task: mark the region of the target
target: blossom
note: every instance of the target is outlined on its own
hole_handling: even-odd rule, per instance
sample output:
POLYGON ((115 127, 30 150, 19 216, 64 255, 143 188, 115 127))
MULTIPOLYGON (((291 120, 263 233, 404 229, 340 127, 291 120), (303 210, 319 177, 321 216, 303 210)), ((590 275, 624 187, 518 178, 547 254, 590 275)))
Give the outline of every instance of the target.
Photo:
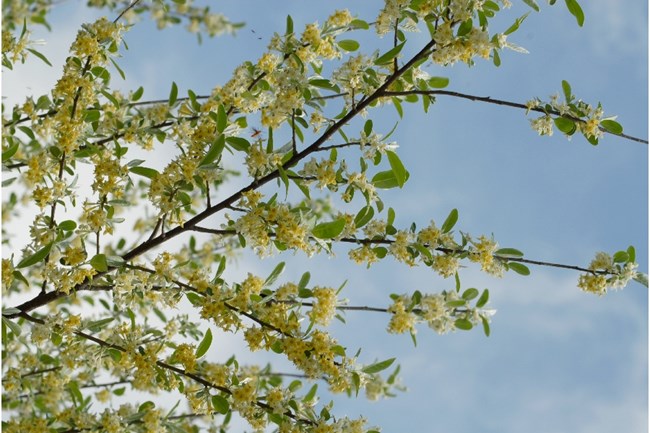
POLYGON ((600 296, 604 295, 607 290, 607 280, 604 275, 592 274, 582 274, 579 278, 578 286, 581 290, 599 295, 600 296))
POLYGON ((315 301, 309 314, 310 318, 315 322, 321 325, 328 326, 336 311, 336 289, 330 288, 317 287, 313 289, 313 294, 315 301))
POLYGON ((403 262, 411 266, 415 266, 415 262, 414 258, 408 249, 410 245, 412 238, 412 233, 403 230, 399 230, 395 235, 395 239, 391 244, 389 248, 390 253, 398 260, 403 262))
POLYGON ((553 136, 553 127, 554 123, 552 117, 549 115, 545 115, 534 119, 530 120, 531 126, 534 130, 538 132, 539 135, 544 135, 553 136))
POLYGON ((413 334, 416 332, 415 324, 417 316, 412 312, 407 310, 402 297, 399 298, 395 299, 393 304, 388 308, 388 312, 393 314, 392 315, 387 329, 389 333, 403 333, 408 331, 413 334))
POLYGON ((494 276, 501 277, 504 271, 504 266, 499 260, 494 258, 494 255, 498 247, 498 245, 494 239, 489 239, 484 236, 480 236, 478 241, 471 241, 474 247, 472 252, 469 257, 471 261, 480 263, 482 270, 494 276))
POLYGON ((346 26, 351 22, 353 18, 348 9, 343 9, 341 10, 337 10, 327 19, 326 24, 327 26, 336 27, 342 27, 346 26))
POLYGON ((432 268, 442 276, 445 278, 455 275, 459 267, 459 262, 458 258, 450 254, 440 254, 434 256, 432 264, 432 268))
POLYGON ((377 255, 369 245, 362 245, 361 247, 354 249, 350 250, 348 254, 351 260, 358 264, 366 263, 368 267, 373 263, 377 262, 379 259, 377 255))

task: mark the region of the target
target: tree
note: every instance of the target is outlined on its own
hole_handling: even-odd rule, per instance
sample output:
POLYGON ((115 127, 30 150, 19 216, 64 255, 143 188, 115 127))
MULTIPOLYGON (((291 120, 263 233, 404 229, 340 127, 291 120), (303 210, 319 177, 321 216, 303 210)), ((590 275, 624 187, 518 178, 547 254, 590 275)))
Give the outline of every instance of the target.
MULTIPOLYGON (((161 27, 178 23, 211 36, 242 28, 221 15, 181 2, 91 2, 113 12, 114 20, 101 19, 80 28, 60 78, 50 93, 32 97, 4 114, 3 168, 4 173, 3 215, 30 219, 30 226, 8 221, 23 237, 8 244, 11 232, 3 232, 10 254, 3 254, 3 327, 3 405, 9 414, 3 427, 8 431, 86 430, 129 431, 187 430, 208 424, 217 429, 228 424, 234 412, 256 429, 277 428, 281 431, 362 431, 375 428, 363 420, 338 415, 339 406, 316 404, 320 386, 334 393, 380 397, 400 388, 394 358, 374 360, 337 341, 327 328, 349 310, 384 313, 389 333, 409 333, 415 344, 416 324, 424 321, 438 334, 478 327, 490 335, 490 291, 465 285, 466 266, 495 276, 530 273, 529 265, 567 268, 576 273, 580 289, 600 295, 633 279, 646 284, 644 275, 638 272, 635 247, 599 254, 586 266, 549 262, 498 244, 494 237, 467 233, 457 209, 448 210, 434 221, 413 221, 385 198, 395 189, 406 192, 413 180, 403 159, 411 146, 396 148, 385 112, 408 118, 417 102, 425 112, 445 96, 510 106, 533 114, 531 124, 539 134, 581 135, 594 146, 606 134, 646 142, 623 133, 621 125, 599 106, 578 100, 567 80, 561 82, 562 96, 521 103, 445 90, 449 83, 440 67, 491 60, 498 66, 504 50, 523 51, 511 41, 527 15, 509 21, 500 33, 488 33, 488 24, 507 14, 507 2, 436 1, 388 2, 370 18, 339 9, 317 24, 297 23, 289 15, 283 29, 270 38, 268 52, 235 68, 232 77, 203 97, 204 88, 182 94, 174 81, 165 100, 143 100, 144 85, 126 93, 114 90, 115 76, 124 76, 118 56, 126 56, 127 27, 122 23, 150 13, 161 27), (346 304, 345 274, 324 282, 311 276, 316 270, 295 268, 301 258, 335 253, 375 269, 387 265, 390 256, 402 265, 428 267, 434 284, 404 294, 405 287, 379 305, 346 304), (225 362, 214 362, 207 353, 220 332, 241 334, 252 351, 266 351, 296 368, 294 372, 240 364, 241 353, 225 362), (236 274, 236 251, 277 258, 269 272, 236 274), (164 400, 173 392, 184 394, 184 403, 173 410, 164 400), (139 400, 134 391, 153 395, 139 400), (417 26, 423 37, 409 36, 417 26)), ((3 4, 3 65, 10 70, 16 62, 45 57, 29 44, 28 24, 45 24, 50 2, 37 2, 25 10, 12 3, 3 4)), ((585 16, 576 1, 564 2, 580 26, 585 16)))

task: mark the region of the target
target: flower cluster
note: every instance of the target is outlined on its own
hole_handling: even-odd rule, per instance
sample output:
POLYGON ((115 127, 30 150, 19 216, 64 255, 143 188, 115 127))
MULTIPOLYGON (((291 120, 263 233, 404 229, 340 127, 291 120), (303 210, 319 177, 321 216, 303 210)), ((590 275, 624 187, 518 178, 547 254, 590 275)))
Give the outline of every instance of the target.
POLYGON ((532 128, 541 135, 552 136, 554 126, 569 137, 578 132, 582 134, 593 144, 597 144, 599 139, 604 135, 604 131, 621 132, 623 128, 612 117, 604 118, 604 111, 600 103, 595 107, 575 97, 571 92, 570 84, 563 80, 564 101, 556 94, 551 96, 546 104, 538 98, 533 98, 526 103, 527 111, 533 110, 546 113, 539 117, 530 120, 532 128))
POLYGON ((498 248, 497 242, 492 238, 488 238, 484 236, 480 236, 476 241, 472 241, 473 248, 469 258, 470 260, 481 264, 481 269, 485 272, 494 276, 501 277, 505 269, 502 262, 494 256, 494 255, 498 248))
POLYGON ((639 264, 634 261, 634 250, 631 246, 627 251, 621 251, 612 256, 604 252, 598 252, 588 267, 593 272, 580 275, 578 283, 578 287, 583 291, 596 294, 600 296, 606 294, 608 288, 619 289, 625 287, 631 279, 638 278, 637 268, 639 264))
POLYGON ((301 171, 300 174, 306 177, 313 177, 317 180, 317 184, 320 189, 337 186, 337 172, 335 168, 336 161, 331 159, 322 159, 318 162, 314 157, 310 161, 306 162, 301 171))
POLYGON ((285 204, 271 203, 257 203, 257 198, 253 206, 249 199, 244 198, 242 203, 246 203, 251 208, 236 220, 231 220, 225 228, 232 228, 244 237, 257 253, 262 255, 270 253, 272 236, 274 237, 275 245, 285 249, 301 250, 311 255, 316 249, 309 243, 309 231, 300 213, 294 211, 285 204))
POLYGON ((494 310, 484 308, 488 300, 488 294, 487 289, 477 301, 474 307, 470 306, 470 301, 479 295, 478 290, 472 288, 466 290, 460 295, 455 291, 444 291, 438 294, 423 294, 416 292, 412 295, 391 295, 394 303, 388 307, 387 311, 392 314, 388 327, 388 333, 403 333, 408 332, 414 336, 417 332, 415 325, 419 323, 425 323, 438 334, 444 334, 457 329, 469 329, 481 323, 486 327, 494 310))
POLYGON ((313 296, 315 297, 315 301, 309 315, 311 319, 316 323, 324 326, 328 326, 336 311, 336 292, 334 288, 317 287, 313 289, 313 296))

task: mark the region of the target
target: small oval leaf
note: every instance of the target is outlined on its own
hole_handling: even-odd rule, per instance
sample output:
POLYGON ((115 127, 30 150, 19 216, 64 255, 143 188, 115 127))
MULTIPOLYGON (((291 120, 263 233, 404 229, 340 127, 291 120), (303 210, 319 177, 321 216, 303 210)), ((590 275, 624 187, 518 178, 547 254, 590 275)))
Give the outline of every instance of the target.
POLYGON ((322 239, 329 239, 334 238, 340 234, 344 230, 346 222, 345 219, 342 218, 331 222, 321 223, 315 226, 311 233, 316 237, 322 239))
POLYGON ((392 365, 396 358, 391 358, 386 360, 369 365, 363 368, 362 371, 368 374, 374 374, 384 370, 388 368, 392 365))
POLYGON ((51 242, 30 256, 22 259, 15 267, 16 269, 30 266, 35 264, 45 259, 49 253, 53 245, 53 242, 51 242))
POLYGON ((456 223, 458 219, 458 213, 457 209, 453 208, 441 227, 441 230, 443 233, 447 233, 452 230, 456 223))
POLYGON ((516 262, 508 262, 508 268, 512 270, 521 275, 522 275, 526 276, 530 274, 530 271, 528 267, 520 263, 516 262))
POLYGON ((207 352, 211 345, 213 338, 212 333, 210 328, 209 327, 203 338, 199 344, 196 350, 195 355, 197 359, 200 358, 207 352))

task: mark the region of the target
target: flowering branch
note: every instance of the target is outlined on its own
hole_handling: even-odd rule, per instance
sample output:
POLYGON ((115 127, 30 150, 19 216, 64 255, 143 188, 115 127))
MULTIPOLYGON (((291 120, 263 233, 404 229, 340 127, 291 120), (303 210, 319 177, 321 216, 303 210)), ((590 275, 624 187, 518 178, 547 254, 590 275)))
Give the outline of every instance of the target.
MULTIPOLYGON (((568 114, 561 114, 558 110, 541 107, 531 107, 525 104, 518 103, 489 97, 485 97, 444 90, 408 90, 406 91, 396 91, 386 92, 385 96, 397 96, 420 95, 433 96, 440 95, 449 96, 498 105, 511 107, 525 110, 538 112, 544 114, 550 114, 567 118, 577 122, 584 123, 584 120, 568 114)), ((621 133, 623 132, 618 133, 610 131, 602 127, 598 128, 603 132, 609 133, 632 141, 648 144, 648 140, 621 133)))
MULTIPOLYGON (((521 257, 504 256, 497 254, 493 254, 494 258, 502 261, 526 263, 535 265, 560 268, 603 275, 615 275, 616 273, 612 271, 600 270, 595 270, 575 265, 571 265, 525 258, 521 257)), ((396 242, 392 239, 362 238, 341 238, 334 241, 364 245, 390 245, 396 242)), ((226 229, 213 229, 200 226, 194 226, 191 231, 206 233, 223 236, 234 236, 238 234, 236 230, 226 229)), ((434 250, 449 254, 461 255, 470 253, 472 251, 461 249, 454 249, 442 247, 438 247, 434 250)), ((269 231, 268 235, 272 237, 277 235, 269 231)), ((309 239, 315 240, 314 236, 309 239)), ((425 243, 424 247, 429 247, 425 243)))

